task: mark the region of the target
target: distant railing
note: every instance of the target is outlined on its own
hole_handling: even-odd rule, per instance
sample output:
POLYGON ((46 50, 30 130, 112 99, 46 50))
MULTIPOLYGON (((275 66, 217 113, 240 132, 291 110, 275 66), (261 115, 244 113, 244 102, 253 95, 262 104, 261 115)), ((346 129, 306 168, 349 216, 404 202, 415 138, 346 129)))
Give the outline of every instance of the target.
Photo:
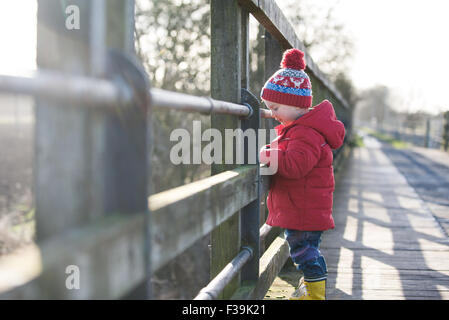
POLYGON ((385 134, 393 138, 416 146, 428 148, 439 149, 443 148, 445 144, 445 136, 448 134, 444 131, 447 127, 445 119, 443 117, 435 116, 426 116, 428 117, 410 122, 402 121, 396 118, 395 125, 391 125, 392 121, 390 118, 388 123, 379 123, 363 121, 358 121, 358 126, 376 131, 380 133, 385 134))
MULTIPOLYGON (((211 115, 211 126, 223 133, 225 129, 261 129, 261 118, 271 118, 271 111, 262 109, 242 89, 249 89, 248 22, 250 13, 266 28, 265 47, 265 78, 277 70, 284 50, 293 47, 305 50, 274 0, 211 1, 212 68, 211 73, 211 98, 198 97, 149 87, 146 75, 140 65, 128 57, 132 54, 133 1, 79 1, 80 11, 93 19, 90 32, 66 30, 59 3, 40 0, 38 14, 38 73, 32 77, 0 76, 0 91, 34 96, 36 100, 35 172, 37 244, 22 251, 21 262, 1 271, 16 276, 0 298, 58 298, 65 299, 122 298, 142 283, 146 284, 146 298, 152 298, 150 276, 204 236, 211 233, 211 283, 198 293, 197 299, 236 298, 262 299, 288 257, 288 244, 278 235, 280 230, 263 224, 267 214, 262 200, 266 196, 269 180, 260 174, 260 165, 248 163, 249 145, 245 146, 245 163, 241 165, 212 164, 212 176, 148 197, 152 145, 151 116, 152 108, 165 108, 186 112, 198 112, 211 115), (81 282, 76 291, 67 287, 68 265, 79 268, 81 282)), ((352 121, 351 109, 338 92, 319 70, 310 56, 306 55, 315 101, 331 100, 338 116, 345 124, 349 135, 352 121)), ((343 158, 336 153, 336 160, 343 158)))

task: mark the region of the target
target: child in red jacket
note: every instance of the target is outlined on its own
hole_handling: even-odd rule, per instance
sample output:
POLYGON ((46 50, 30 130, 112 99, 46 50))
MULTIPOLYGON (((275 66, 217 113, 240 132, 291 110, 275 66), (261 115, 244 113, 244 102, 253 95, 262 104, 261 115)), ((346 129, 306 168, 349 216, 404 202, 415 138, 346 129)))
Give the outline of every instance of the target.
POLYGON ((304 71, 306 66, 303 52, 297 49, 291 49, 284 52, 281 68, 267 81, 262 89, 261 98, 271 111, 275 119, 283 123, 275 128, 278 136, 272 143, 262 148, 260 152, 260 162, 268 164, 273 157, 277 158, 277 171, 272 177, 267 203, 269 214, 266 224, 284 228, 286 239, 289 245, 291 258, 304 275, 291 299, 325 299, 325 282, 327 278, 327 269, 324 257, 320 254, 319 247, 323 231, 334 228, 334 222, 332 216, 332 208, 334 185, 332 149, 337 149, 342 145, 345 133, 344 125, 336 117, 332 104, 327 99, 312 107, 312 93, 310 79, 304 71))

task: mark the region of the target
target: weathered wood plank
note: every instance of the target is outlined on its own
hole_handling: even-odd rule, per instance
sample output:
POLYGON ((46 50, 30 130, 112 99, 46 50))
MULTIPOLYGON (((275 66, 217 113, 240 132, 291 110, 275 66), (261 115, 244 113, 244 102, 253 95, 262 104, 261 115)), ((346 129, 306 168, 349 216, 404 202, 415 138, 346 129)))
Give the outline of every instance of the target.
MULTIPOLYGON (((211 94, 212 98, 240 104, 242 77, 242 16, 241 8, 236 1, 211 0, 211 94)), ((240 238, 240 215, 236 215, 215 229, 211 235, 211 280, 240 252, 241 243, 240 238)), ((212 164, 211 169, 212 175, 235 168, 238 164, 234 161, 236 146, 230 139, 226 139, 222 152, 223 159, 222 164, 212 164), (231 151, 234 156, 231 158, 231 151)), ((220 131, 224 137, 226 129, 235 129, 240 127, 240 122, 237 117, 211 115, 211 127, 220 131)), ((220 298, 228 298, 240 284, 240 274, 224 289, 220 298)))
POLYGON ((252 299, 258 300, 263 299, 271 284, 274 280, 282 268, 289 256, 289 252, 288 243, 281 237, 277 237, 272 243, 260 260, 260 271, 259 280, 252 296, 252 299))
MULTIPOLYGON (((83 228, 79 228, 43 242, 38 246, 31 246, 16 256, 0 261, 0 274, 8 275, 8 280, 0 282, 0 290, 13 290, 1 295, 0 299, 52 299, 86 299, 101 298, 108 299, 119 298, 144 280, 146 268, 143 253, 145 249, 144 241, 145 235, 145 213, 127 215, 125 214, 108 216, 83 228), (81 281, 79 290, 67 290, 65 283, 67 276, 65 270, 68 265, 75 265, 79 267, 81 281), (22 261, 27 261, 25 268, 22 261), (11 287, 21 285, 15 289, 11 287)), ((154 195, 149 198, 149 203, 152 213, 152 258, 154 271, 182 252, 189 246, 234 214, 241 207, 257 198, 257 171, 255 166, 246 166, 177 188, 154 195)))
POLYGON ((245 166, 218 174, 202 180, 151 196, 149 202, 152 218, 153 248, 152 246, 153 266, 155 271, 178 254, 182 252, 197 240, 206 235, 233 216, 241 208, 257 198, 257 166, 245 166))
MULTIPOLYGON (((381 149, 355 149, 347 166, 342 172, 337 182, 334 216, 336 227, 324 233, 320 249, 326 260, 328 268, 327 297, 331 299, 446 299, 449 295, 449 240, 442 231, 429 211, 414 190, 408 186, 407 182, 387 159, 381 149), (373 158, 383 160, 381 165, 374 166, 370 164, 373 158)), ((291 293, 294 284, 279 280, 285 278, 283 273, 277 280, 278 287, 272 289, 274 293, 291 293)), ((278 294, 269 298, 287 298, 289 294, 278 294)))
POLYGON ((445 299, 449 294, 449 272, 448 255, 449 241, 429 211, 414 190, 386 157, 381 149, 360 148, 354 151, 349 165, 337 189, 334 215, 337 229, 325 233, 321 249, 328 264, 328 296, 332 299, 445 299), (376 165, 370 163, 374 160, 381 162, 376 165))
POLYGON ((261 300, 263 298, 285 263, 289 256, 289 252, 288 243, 281 237, 277 237, 263 255, 260 260, 259 274, 259 278, 256 284, 244 285, 233 295, 232 299, 246 299, 261 300))
POLYGON ((0 274, 6 274, 11 279, 19 279, 14 283, 3 283, 0 287, 4 290, 10 290, 1 294, 0 299, 116 299, 122 297, 145 278, 145 264, 143 252, 144 241, 145 213, 132 215, 126 214, 110 216, 88 226, 70 231, 42 242, 39 246, 33 245, 17 253, 15 257, 6 257, 8 261, 0 261, 0 274), (68 277, 75 273, 67 273, 67 266, 77 266, 79 273, 79 288, 70 290, 67 286, 68 277), (21 285, 12 289, 11 286, 21 285))
POLYGON ((449 293, 446 291, 423 291, 419 292, 418 290, 393 290, 381 289, 383 290, 358 289, 350 291, 344 291, 340 289, 330 288, 326 294, 330 297, 329 300, 398 300, 408 299, 406 300, 442 300, 440 299, 447 300, 449 297, 449 293))

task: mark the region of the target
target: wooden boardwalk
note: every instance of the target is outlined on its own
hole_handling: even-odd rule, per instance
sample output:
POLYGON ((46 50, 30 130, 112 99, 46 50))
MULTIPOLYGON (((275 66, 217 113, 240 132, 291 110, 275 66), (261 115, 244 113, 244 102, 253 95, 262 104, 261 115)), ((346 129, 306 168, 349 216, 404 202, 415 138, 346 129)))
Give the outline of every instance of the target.
MULTIPOLYGON (((355 149, 340 176, 334 196, 334 217, 336 225, 335 229, 325 232, 321 248, 328 264, 327 299, 449 299, 449 239, 425 203, 393 164, 376 141, 367 139, 367 147, 355 149)), ((286 267, 278 276, 264 299, 286 299, 293 291, 299 276, 288 262, 286 267)))

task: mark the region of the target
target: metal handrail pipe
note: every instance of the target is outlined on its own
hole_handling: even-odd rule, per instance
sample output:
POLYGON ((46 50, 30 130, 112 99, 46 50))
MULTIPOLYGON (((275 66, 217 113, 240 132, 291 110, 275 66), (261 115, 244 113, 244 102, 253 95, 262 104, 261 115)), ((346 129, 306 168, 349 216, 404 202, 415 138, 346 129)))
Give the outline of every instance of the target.
POLYGON ((182 93, 174 92, 156 88, 152 88, 150 91, 152 104, 153 108, 164 109, 172 109, 187 112, 198 112, 204 114, 223 114, 234 115, 244 117, 250 115, 251 111, 248 106, 219 100, 216 100, 209 97, 200 97, 182 93))
POLYGON ((28 95, 71 102, 75 102, 87 107, 110 107, 131 101, 133 97, 131 89, 123 85, 119 85, 111 81, 104 79, 73 75, 69 75, 52 71, 38 71, 27 76, 5 75, 0 75, 0 92, 28 95))
MULTIPOLYGON (((83 106, 90 107, 110 107, 122 104, 126 104, 131 101, 133 97, 132 90, 126 86, 104 79, 73 75, 68 75, 58 72, 43 70, 45 71, 38 71, 29 75, 0 75, 0 92, 12 94, 20 94, 78 103, 83 106)), ((154 108, 169 109, 173 109, 188 112, 199 112, 205 114, 228 114, 243 117, 250 115, 252 111, 249 106, 237 104, 205 97, 201 97, 159 89, 153 88, 150 91, 152 104, 154 108)), ((271 110, 261 109, 261 118, 272 118, 271 110)))
POLYGON ((230 283, 231 281, 238 273, 246 263, 250 260, 253 255, 252 249, 248 247, 244 247, 242 251, 229 263, 225 267, 206 287, 205 286, 193 300, 210 300, 217 299, 218 295, 222 292, 226 285, 230 283))
POLYGON ((265 109, 260 109, 261 118, 266 118, 266 119, 270 118, 274 118, 274 116, 272 114, 271 110, 265 109))

